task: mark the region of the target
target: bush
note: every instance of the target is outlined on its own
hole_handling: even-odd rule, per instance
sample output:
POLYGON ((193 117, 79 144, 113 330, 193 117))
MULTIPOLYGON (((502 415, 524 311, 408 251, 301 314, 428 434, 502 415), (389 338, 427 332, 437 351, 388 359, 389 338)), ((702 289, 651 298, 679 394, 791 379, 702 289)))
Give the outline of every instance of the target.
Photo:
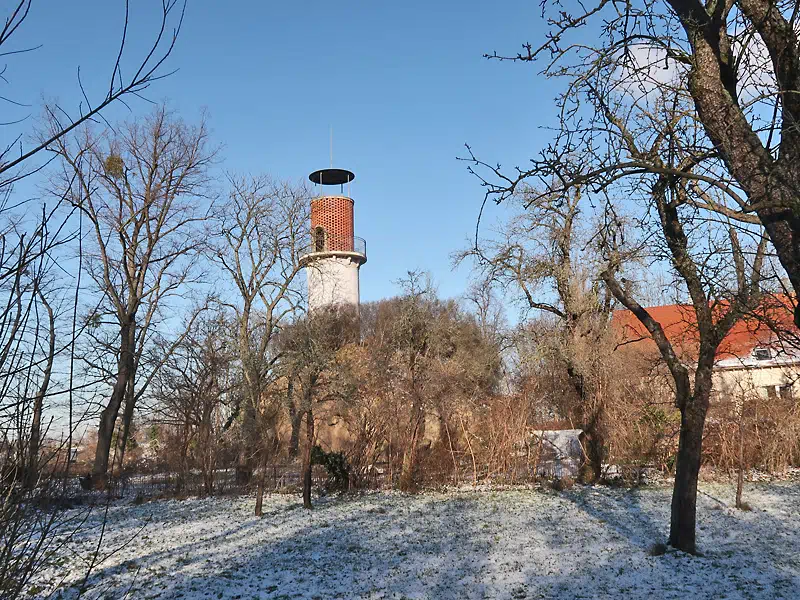
POLYGON ((324 467, 328 475, 328 481, 325 489, 343 491, 349 489, 350 472, 350 468, 343 453, 339 452, 325 452, 320 446, 314 446, 312 449, 311 463, 320 465, 324 467))

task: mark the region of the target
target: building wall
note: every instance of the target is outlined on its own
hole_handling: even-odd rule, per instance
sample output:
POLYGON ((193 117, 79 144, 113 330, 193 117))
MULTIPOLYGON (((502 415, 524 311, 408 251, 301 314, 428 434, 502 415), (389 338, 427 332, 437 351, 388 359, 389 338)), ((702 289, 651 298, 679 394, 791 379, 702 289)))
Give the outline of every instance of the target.
POLYGON ((316 260, 307 265, 306 269, 309 295, 308 302, 310 311, 325 306, 344 304, 358 305, 360 300, 359 279, 359 262, 354 258, 343 256, 333 256, 316 260))
POLYGON ((736 396, 740 396, 754 393, 763 398, 768 398, 775 394, 780 394, 780 388, 788 387, 793 397, 800 397, 800 383, 795 382, 800 375, 800 365, 776 365, 765 367, 755 368, 751 367, 733 368, 716 370, 714 374, 714 389, 721 399, 734 400, 736 396), (771 392, 768 388, 772 388, 771 392))

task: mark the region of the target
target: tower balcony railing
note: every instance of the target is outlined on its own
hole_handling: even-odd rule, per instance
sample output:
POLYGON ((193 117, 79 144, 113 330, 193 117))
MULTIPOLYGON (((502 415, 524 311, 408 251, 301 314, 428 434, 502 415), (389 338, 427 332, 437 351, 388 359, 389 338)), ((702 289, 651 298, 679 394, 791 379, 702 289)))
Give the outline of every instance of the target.
POLYGON ((332 253, 344 253, 362 256, 366 261, 366 241, 362 238, 355 236, 327 235, 311 234, 305 241, 300 253, 302 261, 313 257, 313 255, 332 253))

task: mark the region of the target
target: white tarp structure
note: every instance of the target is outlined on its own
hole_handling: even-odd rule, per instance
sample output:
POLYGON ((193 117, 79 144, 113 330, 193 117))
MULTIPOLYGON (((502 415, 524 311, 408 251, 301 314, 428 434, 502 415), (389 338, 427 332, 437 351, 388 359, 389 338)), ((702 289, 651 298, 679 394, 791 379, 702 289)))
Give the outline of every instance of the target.
POLYGON ((540 476, 560 478, 566 476, 576 477, 583 461, 584 454, 580 439, 582 429, 567 429, 565 430, 537 430, 532 432, 533 439, 532 443, 538 450, 538 460, 536 466, 536 474, 540 476))

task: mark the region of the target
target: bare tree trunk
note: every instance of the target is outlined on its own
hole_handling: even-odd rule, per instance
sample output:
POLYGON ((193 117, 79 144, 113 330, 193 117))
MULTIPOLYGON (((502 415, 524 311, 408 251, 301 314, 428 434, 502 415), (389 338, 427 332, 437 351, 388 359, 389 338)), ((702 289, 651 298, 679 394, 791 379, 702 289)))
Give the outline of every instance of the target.
POLYGON ((201 441, 202 463, 203 479, 204 491, 206 495, 213 495, 214 479, 215 455, 211 432, 211 422, 212 414, 209 410, 205 412, 201 425, 201 441))
POLYGON ((742 509, 742 500, 744 477, 744 401, 743 401, 739 417, 738 430, 738 456, 737 483, 735 505, 737 509, 742 509))
POLYGON ((258 482, 256 503, 255 508, 255 516, 261 517, 263 514, 263 500, 266 483, 266 478, 269 453, 265 446, 262 450, 261 470, 258 482))
POLYGON ((39 452, 41 429, 42 406, 43 396, 37 395, 34 403, 28 452, 27 464, 25 466, 23 482, 24 487, 28 489, 33 489, 36 485, 38 479, 39 463, 39 452))
POLYGON ((120 475, 124 469, 124 459, 133 418, 135 405, 135 381, 132 377, 128 382, 128 386, 126 392, 125 403, 122 420, 122 430, 117 440, 117 448, 116 457, 120 475))
MULTIPOLYGON (((49 387, 55 353, 56 338, 54 313, 43 294, 39 291, 39 296, 48 313, 49 327, 49 345, 47 359, 42 381, 34 403, 28 452, 28 457, 24 481, 24 486, 29 489, 35 488, 39 474, 39 455, 41 432, 41 424, 43 408, 43 402, 49 387)), ((69 462, 71 449, 67 448, 67 463, 69 462)))
POLYGON ((178 487, 178 491, 184 491, 189 470, 188 465, 188 450, 190 439, 188 419, 187 419, 183 427, 183 432, 180 455, 180 461, 178 487))
POLYGON ((98 439, 92 473, 92 485, 101 488, 105 486, 113 435, 118 412, 127 392, 128 382, 134 375, 134 351, 135 327, 132 320, 121 328, 120 355, 117 376, 108 405, 102 410, 98 430, 98 439))
POLYGON ((303 461, 303 502, 304 508, 309 509, 313 508, 311 500, 312 476, 312 451, 314 443, 314 426, 313 411, 309 408, 306 412, 306 444, 303 461))
MULTIPOLYGON (((675 401, 681 413, 681 427, 671 510, 669 544, 676 548, 691 553, 696 553, 696 502, 698 477, 701 463, 703 431, 711 393, 714 359, 719 342, 732 326, 737 313, 727 313, 716 331, 707 331, 705 337, 711 340, 701 338, 693 391, 688 371, 678 359, 660 324, 640 305, 628 295, 607 270, 601 276, 617 299, 630 310, 649 331, 672 375, 675 386, 675 401)), ((713 325, 712 317, 707 309, 708 303, 701 305, 699 301, 694 305, 698 322, 704 329, 713 325)), ((696 276, 685 276, 687 283, 698 282, 696 276)), ((675 263, 682 267, 687 264, 676 259, 675 263)))
POLYGON ((605 441, 600 426, 603 411, 602 408, 595 408, 589 419, 585 427, 587 435, 586 452, 589 462, 588 466, 591 471, 592 481, 597 482, 602 479, 602 468, 604 453, 605 441))
POLYGON ((289 416, 291 431, 288 449, 289 458, 296 458, 299 452, 299 443, 300 431, 304 414, 303 410, 298 410, 293 400, 294 388, 294 376, 290 373, 288 380, 286 395, 286 404, 289 416))
POLYGON ((581 468, 579 477, 584 483, 598 482, 602 477, 602 465, 604 450, 604 440, 601 429, 603 414, 603 408, 599 401, 594 399, 599 405, 590 402, 585 383, 584 375, 572 364, 568 364, 567 371, 570 380, 580 400, 581 409, 583 413, 582 426, 585 436, 584 451, 585 463, 581 468), (591 474, 587 477, 587 472, 591 474))
POLYGON ((681 412, 681 427, 671 510, 670 533, 669 542, 671 546, 688 553, 696 554, 696 505, 698 477, 701 463, 703 431, 710 393, 710 384, 711 372, 706 373, 696 373, 696 383, 694 395, 677 398, 681 412))
POLYGON ((261 380, 254 368, 245 366, 245 379, 246 383, 244 407, 242 414, 241 427, 242 443, 239 451, 237 471, 242 479, 238 482, 249 485, 254 471, 253 460, 253 450, 260 446, 264 432, 260 430, 260 422, 259 407, 261 400, 261 380))
MULTIPOLYGON (((87 332, 99 345, 87 346, 88 358, 104 361, 112 344, 116 344, 117 371, 110 397, 100 416, 97 447, 92 468, 92 483, 96 486, 105 486, 117 417, 139 367, 138 358, 151 342, 159 308, 192 280, 199 248, 198 233, 204 216, 197 208, 197 197, 205 197, 209 184, 207 170, 215 153, 207 147, 208 134, 204 124, 192 127, 173 117, 161 106, 142 122, 125 124, 120 132, 111 127, 99 134, 87 128, 68 137, 57 136, 47 144, 49 150, 61 156, 65 165, 57 181, 65 193, 65 200, 90 220, 92 232, 92 267, 89 272, 103 300, 95 310, 100 326, 98 335, 87 332), (105 332, 111 333, 104 323, 112 323, 114 337, 109 341, 105 332)), ((120 450, 130 432, 133 406, 126 406, 120 450)), ((164 364, 156 362, 150 375, 139 382, 139 394, 149 385, 153 374, 164 364)), ((49 124, 58 127, 55 115, 49 124)))
MULTIPOLYGON (((776 89, 784 99, 781 104, 780 151, 777 157, 772 157, 737 98, 737 61, 733 59, 726 20, 715 13, 708 14, 702 5, 676 0, 667 0, 682 24, 692 48, 692 54, 688 85, 704 129, 730 174, 737 180, 766 230, 781 264, 784 268, 795 293, 800 292, 800 252, 798 218, 796 206, 798 183, 797 130, 796 125, 800 108, 797 91, 800 87, 797 34, 779 6, 769 0, 747 0, 734 3, 746 19, 754 26, 772 59, 778 85, 776 89)), ((800 327, 800 305, 796 305, 794 315, 795 325, 800 327)))
POLYGON ((409 492, 415 490, 414 474, 416 458, 416 448, 417 442, 416 438, 417 434, 415 429, 413 433, 409 446, 403 454, 403 460, 400 477, 399 487, 401 491, 409 492))
POLYGON ((399 485, 400 489, 407 492, 414 491, 416 487, 415 476, 417 457, 417 450, 421 433, 424 429, 424 422, 425 416, 420 402, 418 400, 415 404, 414 413, 409 444, 404 453, 399 485))
POLYGON ((290 413, 291 431, 288 450, 290 458, 296 458, 299 452, 299 445, 300 431, 302 424, 304 413, 301 411, 292 411, 293 414, 290 413))

